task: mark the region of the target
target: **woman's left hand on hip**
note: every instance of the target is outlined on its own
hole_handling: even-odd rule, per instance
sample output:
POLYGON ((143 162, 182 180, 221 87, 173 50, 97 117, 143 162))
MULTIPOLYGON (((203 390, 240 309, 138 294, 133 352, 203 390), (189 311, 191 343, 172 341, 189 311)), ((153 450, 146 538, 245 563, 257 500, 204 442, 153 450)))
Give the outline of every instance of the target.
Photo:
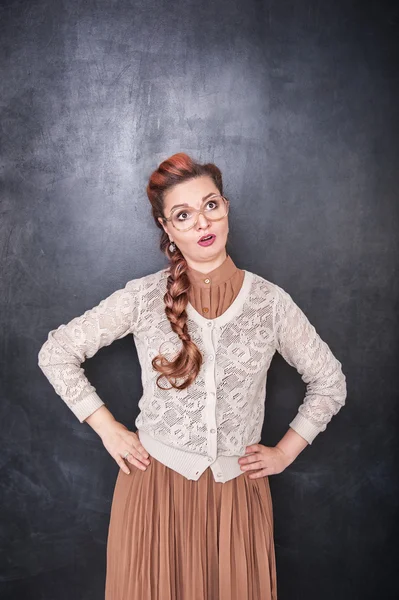
POLYGON ((260 444, 253 444, 246 447, 246 456, 240 457, 238 461, 243 472, 249 472, 248 478, 252 479, 280 473, 294 461, 289 457, 278 447, 271 447, 260 444))

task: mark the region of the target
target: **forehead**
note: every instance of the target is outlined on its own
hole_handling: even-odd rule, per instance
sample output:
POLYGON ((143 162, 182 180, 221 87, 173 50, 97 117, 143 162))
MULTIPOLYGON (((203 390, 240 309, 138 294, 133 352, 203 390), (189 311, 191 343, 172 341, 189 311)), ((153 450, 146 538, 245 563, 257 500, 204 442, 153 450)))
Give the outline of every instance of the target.
POLYGON ((178 184, 168 191, 164 196, 164 207, 166 210, 170 210, 177 204, 181 204, 186 203, 191 206, 198 208, 201 206, 204 197, 211 194, 219 194, 219 191, 212 179, 207 176, 201 176, 178 184))

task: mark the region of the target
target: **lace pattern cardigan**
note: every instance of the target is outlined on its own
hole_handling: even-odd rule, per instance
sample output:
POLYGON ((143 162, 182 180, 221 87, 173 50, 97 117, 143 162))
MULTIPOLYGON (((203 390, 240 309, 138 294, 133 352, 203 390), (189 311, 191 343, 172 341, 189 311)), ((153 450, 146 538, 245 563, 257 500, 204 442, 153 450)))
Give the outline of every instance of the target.
MULTIPOLYGON (((87 378, 81 365, 101 348, 129 334, 133 336, 142 370, 143 393, 138 402, 140 412, 134 423, 141 441, 149 454, 188 478, 197 480, 209 466, 216 481, 223 482, 243 474, 237 459, 244 455, 246 446, 260 442, 264 415, 267 374, 274 352, 279 352, 290 365, 296 368, 307 385, 305 397, 296 415, 289 425, 311 444, 346 402, 346 378, 338 361, 303 312, 288 293, 277 285, 254 273, 237 270, 228 256, 222 265, 206 275, 191 270, 189 275, 193 285, 186 310, 188 318, 187 322, 191 337, 201 351, 203 363, 195 381, 185 390, 160 390, 156 384, 158 373, 152 369, 151 359, 160 352, 171 360, 181 348, 181 340, 173 331, 165 315, 163 297, 166 290, 167 268, 132 280, 83 314, 51 331, 39 352, 38 365, 58 393, 81 423, 104 403, 87 378)), ((163 387, 171 387, 163 377, 160 382, 163 387)))

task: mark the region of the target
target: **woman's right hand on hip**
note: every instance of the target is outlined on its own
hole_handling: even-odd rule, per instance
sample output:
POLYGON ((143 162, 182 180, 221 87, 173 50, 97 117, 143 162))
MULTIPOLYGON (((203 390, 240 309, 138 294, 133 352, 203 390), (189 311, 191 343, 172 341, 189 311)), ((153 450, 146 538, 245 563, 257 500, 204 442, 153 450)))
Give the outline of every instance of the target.
POLYGON ((108 424, 105 430, 102 431, 101 436, 102 442, 109 453, 115 460, 120 467, 126 474, 131 473, 125 461, 144 471, 150 463, 149 454, 142 445, 137 434, 131 431, 120 422, 115 420, 108 424), (130 453, 124 458, 127 452, 130 453))

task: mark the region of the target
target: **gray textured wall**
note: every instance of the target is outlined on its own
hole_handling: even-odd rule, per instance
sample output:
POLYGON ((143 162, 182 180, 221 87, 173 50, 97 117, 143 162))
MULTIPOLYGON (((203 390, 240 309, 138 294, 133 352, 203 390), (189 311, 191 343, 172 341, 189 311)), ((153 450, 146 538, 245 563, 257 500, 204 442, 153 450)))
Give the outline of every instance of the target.
MULTIPOLYGON (((349 387, 346 407, 284 473, 271 479, 274 508, 279 600, 366 600, 397 598, 396 540, 389 534, 398 505, 397 457, 398 373, 398 110, 397 9, 389 3, 231 0, 158 2, 154 1, 8 1, 0 4, 1 62, 1 205, 0 239, 1 267, 0 423, 1 433, 1 599, 36 600, 97 600, 103 597, 107 527, 117 466, 88 425, 80 424, 48 384, 37 365, 37 354, 49 330, 80 314, 132 278, 156 271, 166 263, 158 248, 159 233, 151 219, 145 188, 150 172, 169 154, 184 150, 202 161, 214 161, 223 170, 226 193, 231 201, 229 251, 237 265, 272 280, 290 292, 342 363, 349 387)), ((141 385, 136 353, 130 337, 114 343, 85 364, 86 373, 115 416, 129 426, 136 418, 141 385)), ((299 375, 276 354, 270 371, 263 443, 272 446, 282 437, 305 392, 299 375)))

